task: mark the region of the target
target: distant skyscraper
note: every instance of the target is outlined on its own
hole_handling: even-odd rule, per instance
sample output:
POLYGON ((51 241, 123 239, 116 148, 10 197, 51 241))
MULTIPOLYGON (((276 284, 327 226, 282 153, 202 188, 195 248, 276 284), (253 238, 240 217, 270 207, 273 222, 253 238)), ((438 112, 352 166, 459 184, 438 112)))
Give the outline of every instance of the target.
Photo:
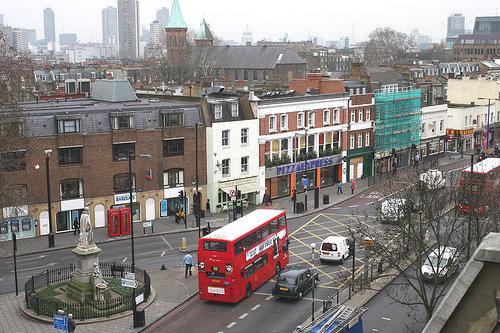
POLYGON ((27 34, 28 42, 28 43, 32 45, 36 45, 37 44, 37 40, 36 31, 35 29, 25 29, 27 34))
POLYGON ((156 15, 156 19, 159 23, 162 29, 164 29, 168 23, 169 21, 169 9, 165 7, 164 7, 157 11, 156 15))
POLYGON ((25 29, 18 28, 14 28, 12 31, 12 46, 19 52, 27 52, 29 51, 28 46, 28 38, 27 33, 25 29))
POLYGON ((4 18, 3 14, 0 14, 0 25, 4 25, 4 18))
POLYGON ((459 36, 460 35, 465 33, 465 17, 458 13, 454 13, 456 14, 453 14, 448 17, 447 28, 447 38, 455 38, 459 36))
POLYGON ((242 44, 244 45, 248 44, 252 44, 253 40, 253 36, 251 30, 250 32, 249 28, 247 23, 246 30, 243 32, 242 37, 242 44))
POLYGON ((50 8, 45 8, 44 11, 44 38, 46 43, 53 42, 54 44, 56 40, 55 29, 55 24, 54 13, 52 9, 50 8))
POLYGON ((122 59, 136 60, 139 55, 139 31, 140 27, 139 20, 139 6, 137 0, 118 0, 118 15, 119 57, 122 59))
POLYGON ((109 6, 102 10, 102 40, 104 44, 109 45, 114 45, 114 46, 118 45, 118 12, 116 7, 109 6))
POLYGON ((476 17, 473 33, 475 35, 489 35, 500 34, 500 16, 491 16, 489 17, 476 17))
POLYGON ((73 45, 77 43, 77 34, 75 33, 64 33, 59 35, 59 44, 62 46, 69 46, 73 45))
POLYGON ((150 24, 150 29, 149 42, 152 44, 159 44, 161 40, 161 37, 165 34, 164 29, 164 25, 163 27, 157 19, 150 24))

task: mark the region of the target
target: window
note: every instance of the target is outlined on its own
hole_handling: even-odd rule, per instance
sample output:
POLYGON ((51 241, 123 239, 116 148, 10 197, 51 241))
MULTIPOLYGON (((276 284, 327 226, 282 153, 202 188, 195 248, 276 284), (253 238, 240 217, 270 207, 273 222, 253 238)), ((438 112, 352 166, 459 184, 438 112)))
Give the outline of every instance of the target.
POLYGON ((58 155, 59 165, 77 165, 82 164, 82 156, 83 148, 81 147, 71 147, 67 148, 59 148, 58 151, 58 155))
POLYGON ((280 116, 281 120, 280 127, 282 131, 284 131, 288 129, 288 115, 284 114, 283 114, 280 116))
POLYGON ((276 218, 275 220, 271 221, 270 226, 271 233, 277 232, 279 229, 279 222, 276 218))
POLYGON ((163 143, 163 156, 166 157, 180 156, 184 155, 184 139, 182 138, 180 139, 176 139, 164 140, 163 143))
POLYGON ((244 80, 248 80, 248 74, 247 70, 244 70, 243 73, 243 78, 244 80))
POLYGON ((173 169, 169 169, 164 171, 163 174, 163 178, 164 188, 173 188, 180 187, 184 186, 184 180, 183 169, 175 168, 173 169))
POLYGON ((363 137, 361 133, 359 134, 358 135, 358 142, 357 146, 358 148, 362 147, 363 143, 363 137))
POLYGON ((58 122, 59 134, 72 133, 76 133, 80 132, 80 120, 78 119, 74 119, 72 120, 59 120, 58 122))
POLYGON ((2 171, 21 171, 26 170, 26 151, 16 151, 14 152, 6 152, 0 153, 0 162, 2 171))
POLYGON ((230 142, 230 130, 223 130, 222 133, 222 146, 229 146, 230 142))
POLYGON ((238 117, 239 113, 239 104, 237 103, 231 103, 231 113, 232 117, 238 117))
POLYGON ((222 105, 218 104, 220 105, 215 105, 214 108, 214 118, 218 120, 218 119, 222 119, 222 105))
POLYGON ((421 133, 425 133, 426 125, 427 124, 423 123, 421 125, 421 133))
POLYGON ((299 128, 303 128, 304 126, 304 114, 303 112, 299 112, 297 115, 297 127, 299 128))
POLYGON ((323 124, 326 125, 330 124, 330 110, 324 110, 323 113, 323 124))
POLYGON ((227 252, 227 244, 226 242, 214 241, 204 241, 204 250, 210 251, 223 252, 227 252))
POLYGON ((230 159, 223 159, 222 162, 222 176, 225 177, 226 177, 230 175, 230 159))
POLYGON ((178 126, 184 125, 183 124, 183 114, 181 113, 167 113, 169 114, 164 114, 163 113, 162 118, 163 124, 162 122, 163 127, 178 126))
POLYGON ((355 122, 355 112, 353 111, 351 111, 351 117, 350 121, 351 123, 355 122))
POLYGON ((308 126, 310 127, 314 127, 315 125, 315 112, 311 111, 309 112, 308 113, 308 126))
POLYGON ((276 116, 273 115, 269 117, 269 131, 272 132, 276 131, 276 116))
MULTIPOLYGON (((129 192, 129 174, 127 173, 122 173, 124 174, 119 174, 114 176, 113 179, 113 188, 115 193, 125 193, 129 192)), ((132 174, 132 189, 134 192, 135 188, 135 174, 132 174)))
POLYGON ((355 145, 355 139, 354 135, 350 135, 350 149, 354 149, 355 145))
POLYGON ((361 122, 363 121, 363 111, 361 108, 358 112, 358 121, 361 122))
POLYGON ((258 80, 258 72, 257 71, 253 71, 253 80, 258 80))
POLYGON ((365 133, 365 146, 369 146, 370 144, 370 132, 366 132, 368 133, 365 133))
POLYGON ((269 225, 267 225, 261 228, 262 238, 264 239, 270 235, 270 229, 269 225))
MULTIPOLYGON (((113 144, 112 151, 113 149, 113 161, 117 161, 121 159, 126 159, 129 154, 135 155, 135 143, 119 143, 117 144, 113 144)), ((133 160, 136 157, 132 157, 133 160)))
POLYGON ((112 117, 112 124, 113 130, 129 129, 133 128, 133 117, 131 116, 116 116, 112 117))
POLYGON ((60 199, 63 200, 68 200, 82 198, 83 196, 83 184, 82 179, 68 179, 60 182, 60 199))
POLYGON ((243 173, 247 173, 248 171, 248 158, 250 157, 246 156, 243 156, 245 157, 241 157, 241 172, 243 173))
POLYGON ((243 145, 247 145, 248 143, 248 133, 249 129, 247 128, 242 128, 241 131, 241 144, 243 145))
POLYGON ((340 113, 339 109, 335 109, 334 112, 334 120, 333 118, 334 123, 339 123, 339 111, 340 113))
POLYGON ((371 120, 370 109, 366 109, 366 121, 370 121, 371 120))
POLYGON ((237 70, 235 70, 234 73, 234 79, 237 80, 239 79, 239 74, 237 70))

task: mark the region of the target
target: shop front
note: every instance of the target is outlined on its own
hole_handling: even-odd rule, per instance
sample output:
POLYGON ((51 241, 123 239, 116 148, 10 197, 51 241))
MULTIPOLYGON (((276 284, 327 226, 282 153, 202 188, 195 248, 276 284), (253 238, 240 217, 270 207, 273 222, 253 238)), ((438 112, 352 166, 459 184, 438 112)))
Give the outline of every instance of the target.
POLYGON ((0 241, 7 241, 12 239, 12 234, 15 233, 18 239, 23 238, 31 238, 35 236, 35 226, 34 219, 29 216, 27 206, 22 206, 21 209, 16 209, 10 210, 7 208, 3 208, 3 215, 4 219, 0 221, 0 241))
POLYGON ((240 199, 244 206, 251 204, 258 204, 260 190, 258 178, 257 176, 250 177, 244 178, 221 182, 218 183, 217 199, 217 203, 216 207, 219 211, 228 209, 236 194, 238 190, 242 194, 240 199))
POLYGON ((185 187, 181 187, 169 188, 165 188, 163 191, 163 198, 160 202, 160 217, 173 216, 178 209, 181 207, 186 214, 189 214, 190 200, 189 195, 186 194, 184 198, 180 198, 180 191, 186 193, 185 187))
POLYGON ((65 200, 61 201, 60 211, 56 215, 56 232, 65 232, 74 230, 74 222, 80 220, 80 216, 83 211, 84 205, 84 198, 77 198, 79 199, 65 200))
MULTIPOLYGON (((130 197, 129 193, 122 193, 120 194, 115 194, 114 197, 114 202, 115 204, 110 208, 118 208, 127 207, 130 203, 130 197)), ((140 207, 140 203, 137 202, 137 196, 135 192, 133 192, 132 195, 132 221, 136 222, 141 221, 140 207)))
POLYGON ((283 197, 291 194, 293 187, 299 192, 304 191, 307 184, 307 189, 312 189, 316 187, 324 187, 333 185, 342 180, 342 153, 337 155, 329 156, 313 159, 307 161, 307 168, 305 160, 298 162, 284 165, 266 168, 265 174, 266 194, 273 198, 283 197), (307 177, 307 181, 302 180, 307 177))
POLYGON ((347 169, 348 175, 347 179, 351 180, 356 179, 363 177, 371 177, 373 173, 372 169, 373 169, 374 150, 373 147, 363 147, 363 148, 348 150, 348 165, 347 169))
POLYGON ((430 138, 423 140, 422 141, 419 147, 419 151, 421 158, 422 159, 429 156, 444 153, 445 149, 446 136, 440 136, 438 137, 430 138))
MULTIPOLYGON (((450 151, 460 152, 461 151, 470 151, 473 147, 473 143, 475 134, 474 133, 474 129, 470 128, 465 130, 447 129, 446 134, 447 132, 447 150, 450 151)), ((479 141, 481 136, 479 131, 479 141)))

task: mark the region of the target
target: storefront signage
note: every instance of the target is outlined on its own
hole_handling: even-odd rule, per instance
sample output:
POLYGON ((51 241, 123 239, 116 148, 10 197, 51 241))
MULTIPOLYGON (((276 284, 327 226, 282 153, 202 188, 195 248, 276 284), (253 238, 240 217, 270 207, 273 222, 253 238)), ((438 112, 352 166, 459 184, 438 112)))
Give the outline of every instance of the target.
POLYGON ((307 161, 307 167, 306 166, 306 162, 299 162, 292 164, 281 166, 277 166, 277 174, 278 176, 292 173, 297 172, 305 171, 306 169, 312 169, 326 167, 334 165, 334 159, 332 155, 327 157, 307 161))
MULTIPOLYGON (((115 205, 123 204, 127 204, 130 203, 130 197, 129 193, 125 193, 121 194, 115 194, 114 198, 115 202, 115 205)), ((137 202, 136 199, 136 193, 132 193, 132 200, 133 202, 137 202)))
POLYGON ((228 181, 222 182, 219 183, 219 187, 224 188, 232 187, 247 184, 258 183, 258 177, 247 177, 249 178, 245 178, 228 181))
POLYGON ((470 136, 474 133, 474 129, 470 128, 472 129, 461 130, 449 129, 446 130, 447 135, 452 136, 470 136))

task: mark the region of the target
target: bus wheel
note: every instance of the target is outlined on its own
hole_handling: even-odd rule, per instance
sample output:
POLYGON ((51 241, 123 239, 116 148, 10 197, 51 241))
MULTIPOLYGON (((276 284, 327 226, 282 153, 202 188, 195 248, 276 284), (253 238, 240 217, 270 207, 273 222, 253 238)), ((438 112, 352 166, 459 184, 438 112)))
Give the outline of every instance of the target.
POLYGON ((251 285, 252 284, 248 283, 246 288, 246 292, 245 296, 246 298, 250 297, 252 290, 251 285))
POLYGON ((275 271, 276 276, 281 270, 281 266, 280 263, 277 263, 275 271))

